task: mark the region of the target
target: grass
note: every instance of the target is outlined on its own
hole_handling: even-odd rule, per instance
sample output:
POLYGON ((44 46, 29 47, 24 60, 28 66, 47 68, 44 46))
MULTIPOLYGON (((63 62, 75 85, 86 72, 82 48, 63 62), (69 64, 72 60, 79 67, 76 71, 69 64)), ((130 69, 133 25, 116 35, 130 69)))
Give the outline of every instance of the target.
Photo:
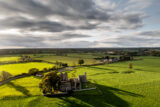
POLYGON ((62 56, 45 56, 41 58, 37 58, 35 59, 40 59, 46 61, 53 62, 60 61, 58 62, 68 63, 69 66, 78 65, 78 60, 82 58, 83 58, 85 63, 83 64, 93 64, 98 63, 100 62, 96 60, 91 58, 86 58, 86 56, 80 57, 76 57, 62 56))
MULTIPOLYGON (((41 106, 46 107, 53 106, 57 107, 58 106, 66 106, 70 107, 71 106, 78 107, 82 106, 89 107, 103 107, 107 106, 126 107, 159 107, 160 105, 160 93, 159 95, 160 89, 160 57, 143 57, 143 60, 134 61, 130 62, 123 62, 106 65, 93 66, 87 67, 78 67, 76 70, 76 75, 84 74, 84 72, 87 72, 87 77, 91 82, 95 86, 99 89, 80 93, 78 95, 70 97, 50 98, 42 96, 38 86, 40 79, 32 77, 22 78, 24 79, 18 79, 2 86, 0 86, 0 102, 1 106, 6 107, 21 106, 28 107, 26 106, 32 107, 36 107, 41 106), (133 63, 133 69, 129 69, 129 63, 133 63)), ((73 73, 71 71, 69 74, 73 73)))
POLYGON ((13 62, 18 61, 19 57, 0 57, 0 62, 13 62))
POLYGON ((39 84, 40 80, 39 78, 29 77, 25 77, 27 78, 18 79, 8 83, 0 87, 0 91, 1 89, 0 93, 1 97, 4 96, 2 97, 7 96, 16 96, 14 95, 19 96, 26 96, 41 95, 41 94, 38 87, 39 86, 38 82, 39 84))
POLYGON ((32 68, 39 68, 37 69, 41 70, 46 67, 49 68, 49 67, 53 67, 53 65, 52 64, 42 63, 37 62, 33 62, 31 63, 26 63, 14 64, 0 65, 0 71, 6 71, 13 75, 21 74, 24 73, 28 73, 28 70, 32 68))
POLYGON ((84 58, 93 58, 102 57, 106 55, 102 53, 97 53, 99 52, 95 53, 78 53, 80 54, 74 53, 70 53, 66 55, 70 57, 84 58))

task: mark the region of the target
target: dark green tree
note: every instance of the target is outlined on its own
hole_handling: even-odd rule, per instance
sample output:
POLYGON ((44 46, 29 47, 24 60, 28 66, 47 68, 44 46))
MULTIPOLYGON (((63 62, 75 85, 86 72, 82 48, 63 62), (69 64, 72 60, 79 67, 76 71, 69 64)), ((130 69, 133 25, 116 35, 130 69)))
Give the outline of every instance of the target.
POLYGON ((60 81, 60 77, 57 73, 57 71, 51 71, 53 72, 49 72, 45 74, 42 78, 42 80, 39 85, 40 88, 43 92, 43 94, 47 94, 48 93, 52 94, 56 91, 54 90, 58 90, 59 89, 60 81))
POLYGON ((129 63, 129 68, 132 69, 133 67, 132 63, 129 63))
POLYGON ((35 68, 31 68, 28 73, 31 75, 36 75, 39 71, 39 69, 35 68))
POLYGON ((78 60, 78 64, 80 65, 84 64, 84 60, 83 59, 79 59, 81 60, 78 60))

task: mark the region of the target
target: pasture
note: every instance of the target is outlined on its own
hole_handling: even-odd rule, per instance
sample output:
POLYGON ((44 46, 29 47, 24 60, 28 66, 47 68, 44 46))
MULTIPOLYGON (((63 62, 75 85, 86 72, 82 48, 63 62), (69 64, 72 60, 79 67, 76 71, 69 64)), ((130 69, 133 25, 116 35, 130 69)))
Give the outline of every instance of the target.
MULTIPOLYGON (((112 107, 112 106, 123 107, 159 107, 160 103, 159 95, 160 89, 160 57, 142 57, 144 60, 140 60, 128 62, 122 62, 110 64, 101 65, 97 66, 79 67, 76 68, 76 75, 83 74, 87 71, 87 77, 89 81, 98 88, 97 90, 87 91, 88 92, 76 93, 79 95, 67 97, 53 98, 49 98, 42 96, 38 86, 40 79, 35 77, 28 77, 20 79, 15 80, 11 82, 0 87, 0 102, 1 106, 5 107, 14 106, 23 106, 36 107, 41 106, 45 107, 54 106, 74 106, 78 107, 82 106, 91 107, 103 107, 107 106, 112 107), (128 64, 133 63, 133 68, 129 70, 128 64)), ((73 72, 71 71, 68 73, 70 74, 73 72)))
POLYGON ((19 57, 17 56, 13 57, 9 57, 5 56, 6 57, 0 57, 0 62, 14 62, 18 61, 19 57))
POLYGON ((44 68, 49 68, 55 66, 52 64, 43 63, 37 62, 32 62, 30 63, 24 63, 14 64, 0 65, 0 71, 6 71, 13 75, 16 75, 24 73, 28 73, 28 70, 32 68, 39 68, 37 69, 42 70, 44 68))
POLYGON ((85 64, 84 62, 85 66, 87 64, 93 64, 98 63, 100 62, 92 58, 94 57, 90 55, 87 56, 85 55, 80 55, 79 57, 75 55, 78 55, 76 54, 73 56, 53 56, 55 55, 51 56, 45 56, 38 58, 34 58, 37 59, 38 59, 51 62, 55 63, 57 61, 61 62, 66 63, 70 66, 74 66, 78 65, 78 60, 80 59, 84 59, 85 64))

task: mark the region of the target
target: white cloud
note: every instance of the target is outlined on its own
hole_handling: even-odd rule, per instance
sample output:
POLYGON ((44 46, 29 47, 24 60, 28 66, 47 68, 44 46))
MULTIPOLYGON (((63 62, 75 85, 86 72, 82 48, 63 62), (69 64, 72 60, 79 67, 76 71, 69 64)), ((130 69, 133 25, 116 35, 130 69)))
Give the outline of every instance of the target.
POLYGON ((116 8, 117 4, 115 2, 108 0, 97 0, 93 1, 97 4, 97 8, 98 7, 105 10, 114 10, 116 8))

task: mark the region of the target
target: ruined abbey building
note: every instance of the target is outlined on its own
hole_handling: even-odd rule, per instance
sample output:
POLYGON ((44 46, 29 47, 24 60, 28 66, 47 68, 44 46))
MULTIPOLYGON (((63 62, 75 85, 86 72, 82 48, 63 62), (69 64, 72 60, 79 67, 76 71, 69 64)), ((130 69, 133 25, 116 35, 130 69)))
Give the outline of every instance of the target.
POLYGON ((78 78, 74 78, 68 79, 68 73, 62 73, 61 71, 60 78, 60 83, 61 83, 60 87, 60 91, 64 92, 76 90, 80 90, 83 88, 81 86, 83 85, 81 84, 87 82, 87 76, 86 71, 84 75, 79 75, 79 77, 78 78))

